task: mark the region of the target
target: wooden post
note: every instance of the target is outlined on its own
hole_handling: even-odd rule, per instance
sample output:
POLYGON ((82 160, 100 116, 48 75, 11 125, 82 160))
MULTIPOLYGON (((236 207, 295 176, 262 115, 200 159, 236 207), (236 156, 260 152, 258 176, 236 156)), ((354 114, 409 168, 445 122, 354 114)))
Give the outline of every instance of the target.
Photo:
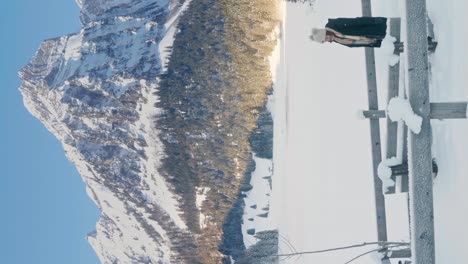
POLYGON ((382 259, 381 262, 383 264, 391 264, 390 258, 386 257, 382 259))
MULTIPOLYGON (((404 126, 403 129, 403 136, 402 134, 403 139, 403 143, 402 158, 402 162, 408 164, 408 130, 407 126, 404 126)), ((401 178, 401 192, 408 193, 409 191, 409 176, 408 174, 404 174, 401 178)), ((408 202, 408 210, 409 208, 409 200, 408 202)), ((409 212, 408 215, 410 215, 409 212)))
POLYGON ((386 114, 384 110, 365 110, 364 112, 363 110, 363 115, 365 118, 376 119, 385 118, 386 116, 386 114))
POLYGON ((430 118, 433 119, 458 119, 467 118, 467 103, 465 102, 456 102, 446 103, 440 102, 438 103, 431 103, 431 111, 430 118))
MULTIPOLYGON (((436 103, 430 103, 430 114, 429 119, 439 119, 441 120, 446 119, 467 119, 467 102, 438 102, 436 103)), ((385 110, 367 110, 363 111, 364 118, 375 119, 386 118, 386 114, 385 110)))
MULTIPOLYGON (((392 172, 392 176, 401 175, 408 175, 409 172, 407 163, 401 163, 403 164, 392 166, 390 167, 392 172)), ((433 160, 432 163, 432 173, 438 174, 438 166, 433 160)))
POLYGON ((399 259, 404 258, 411 258, 411 250, 409 249, 404 249, 402 250, 398 250, 392 251, 392 253, 390 257, 391 258, 399 259))
MULTIPOLYGON (((373 162, 373 171, 374 193, 375 199, 376 217, 377 239, 382 242, 387 241, 387 231, 386 220, 385 201, 382 189, 382 182, 378 176, 377 169, 382 159, 380 136, 380 127, 378 119, 369 119, 370 123, 371 143, 373 162)), ((373 48, 365 48, 366 72, 367 76, 368 98, 369 110, 378 110, 378 105, 377 86, 375 64, 375 57, 373 48)), ((370 0, 362 0, 362 10, 363 16, 372 16, 370 0)))
MULTIPOLYGON (((389 158, 396 157, 397 155, 398 122, 392 122, 388 117, 387 122, 387 127, 386 150, 386 157, 389 158)), ((398 62, 393 66, 389 66, 388 86, 388 90, 387 103, 393 98, 398 96, 399 92, 399 81, 400 63, 398 62)), ((400 25, 401 21, 400 18, 391 18, 389 22, 389 29, 390 35, 396 38, 399 43, 400 40, 400 25)), ((395 193, 396 186, 388 189, 387 193, 395 193)), ((400 176, 391 177, 397 182, 395 178, 400 176)), ((401 190, 401 186, 399 189, 401 190)))
POLYGON ((371 5, 371 1, 369 0, 363 0, 361 1, 362 7, 362 13, 364 17, 371 17, 372 15, 371 5))
POLYGON ((406 34, 407 41, 405 42, 407 73, 408 97, 414 112, 418 115, 423 118, 420 134, 415 134, 409 131, 409 162, 410 168, 409 183, 410 191, 411 247, 413 264, 435 264, 434 220, 432 170, 431 141, 430 114, 429 92, 428 65, 426 4, 426 0, 406 0, 406 34))

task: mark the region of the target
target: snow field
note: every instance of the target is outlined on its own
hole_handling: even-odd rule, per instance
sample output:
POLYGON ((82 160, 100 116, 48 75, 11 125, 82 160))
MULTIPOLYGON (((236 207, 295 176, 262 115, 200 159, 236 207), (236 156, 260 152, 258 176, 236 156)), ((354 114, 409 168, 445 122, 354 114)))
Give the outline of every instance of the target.
POLYGON ((245 191, 246 197, 244 198, 245 204, 243 219, 242 232, 244 239, 244 244, 249 247, 256 243, 255 233, 270 230, 276 229, 276 225, 269 212, 270 210, 272 187, 270 183, 273 172, 273 165, 271 160, 259 158, 254 155, 253 157, 256 165, 256 169, 252 174, 250 183, 253 187, 250 191, 246 192, 245 191))
MULTIPOLYGON (((277 179, 281 186, 280 190, 274 189, 273 195, 280 203, 278 217, 280 234, 287 239, 299 251, 320 249, 376 240, 375 227, 368 122, 356 120, 353 110, 366 107, 364 60, 364 50, 346 48, 333 44, 315 44, 307 40, 312 27, 325 25, 327 17, 353 17, 361 15, 360 4, 338 1, 316 2, 313 10, 300 5, 287 5, 287 17, 283 34, 286 38, 284 42, 283 73, 276 78, 284 81, 275 92, 275 146, 283 146, 280 154, 275 157, 274 167, 283 169, 277 179)), ((468 163, 464 162, 468 149, 468 123, 464 120, 433 120, 433 154, 439 164, 439 174, 434 183, 434 191, 437 263, 465 263, 460 254, 468 244, 463 238, 468 234, 468 206, 467 179, 468 163)), ((430 86, 431 102, 467 101, 468 76, 465 71, 468 67, 468 51, 463 47, 468 35, 465 14, 468 4, 461 1, 428 0, 428 13, 434 24, 435 38, 440 42, 436 52, 430 56, 432 72, 430 86)), ((388 237, 390 241, 409 241, 409 230, 407 203, 407 194, 386 195, 388 237)), ((387 105, 387 91, 388 67, 398 61, 390 52, 391 44, 384 41, 382 48, 375 50, 380 106, 387 105)), ((362 251, 350 251, 331 254, 304 256, 283 261, 282 263, 343 263, 362 251)), ((373 16, 397 17, 401 14, 399 1, 383 0, 373 2, 373 16)), ((376 263, 372 257, 363 257, 358 263, 376 263)), ((401 158, 402 142, 400 135, 397 159, 401 158)), ((399 121, 398 134, 402 135, 403 121, 399 121)), ((402 62, 401 81, 405 79, 404 66, 402 62)), ((382 128, 381 138, 384 143, 385 132, 382 128)), ((404 81, 400 86, 402 96, 404 89, 404 81)), ((381 122, 381 128, 386 127, 384 118, 381 122)), ((404 103, 401 98, 394 102, 404 103)), ((385 153, 384 145, 381 153, 385 153)))

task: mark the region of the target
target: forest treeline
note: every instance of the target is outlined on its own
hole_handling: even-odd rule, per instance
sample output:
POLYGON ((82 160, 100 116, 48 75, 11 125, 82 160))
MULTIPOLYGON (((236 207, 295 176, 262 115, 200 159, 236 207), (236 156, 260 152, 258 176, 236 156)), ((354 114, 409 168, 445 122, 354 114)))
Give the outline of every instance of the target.
POLYGON ((239 212, 243 205, 241 188, 248 183, 253 164, 251 143, 256 144, 261 152, 268 156, 273 131, 258 128, 258 124, 268 123, 272 130, 271 118, 265 108, 268 94, 271 90, 272 81, 268 59, 277 43, 277 27, 280 21, 279 2, 275 0, 192 0, 189 8, 180 19, 176 36, 172 48, 172 54, 167 66, 167 71, 160 77, 159 100, 157 107, 163 110, 157 121, 157 126, 161 131, 161 139, 165 148, 165 155, 160 171, 174 187, 174 191, 181 197, 182 208, 190 230, 196 234, 198 250, 191 252, 182 250, 183 244, 174 246, 176 251, 188 255, 179 260, 193 263, 231 263, 222 254, 228 254, 240 259, 244 253, 240 225, 239 212), (206 227, 200 230, 198 209, 195 204, 197 187, 209 187, 209 191, 202 207, 203 214, 207 216, 206 227), (230 244, 222 243, 227 240, 230 244), (230 221, 228 215, 232 216, 230 221))

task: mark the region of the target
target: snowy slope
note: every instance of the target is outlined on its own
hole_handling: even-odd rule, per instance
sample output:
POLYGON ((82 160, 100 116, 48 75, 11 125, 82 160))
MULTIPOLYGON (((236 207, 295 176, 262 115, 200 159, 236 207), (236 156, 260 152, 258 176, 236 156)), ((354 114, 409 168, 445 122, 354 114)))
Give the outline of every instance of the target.
POLYGON ((244 198, 245 204, 243 219, 242 232, 245 246, 249 247, 255 244, 257 240, 255 237, 255 233, 277 229, 276 224, 270 213, 272 186, 272 171, 273 167, 272 160, 260 158, 254 155, 254 159, 256 167, 255 171, 252 173, 252 177, 250 183, 253 189, 245 192, 246 197, 244 198))
POLYGON ((159 112, 154 106, 158 99, 154 93, 158 85, 158 75, 162 72, 160 48, 171 45, 172 38, 159 47, 169 28, 165 25, 167 20, 175 21, 187 4, 182 7, 166 1, 132 0, 92 1, 80 0, 82 29, 79 33, 48 40, 43 43, 30 63, 21 70, 20 75, 23 82, 20 88, 26 108, 36 117, 62 142, 68 158, 75 164, 87 187, 88 194, 102 212, 95 231, 89 233, 87 239, 96 252, 102 263, 168 263, 172 261, 182 262, 178 257, 181 243, 193 244, 193 237, 188 231, 179 206, 178 198, 171 192, 171 187, 157 171, 163 151, 158 135, 159 131, 154 126, 154 118, 159 112))
MULTIPOLYGON (((255 171, 252 172, 250 183, 253 189, 245 193, 244 201, 245 205, 243 217, 242 232, 245 247, 248 248, 258 242, 255 233, 278 229, 278 217, 275 213, 280 213, 278 200, 276 194, 279 194, 279 188, 275 187, 281 183, 275 181, 280 177, 281 167, 274 164, 272 159, 259 158, 254 152, 253 157, 255 164, 255 171)), ((278 122, 284 115, 284 109, 281 104, 281 100, 276 100, 277 94, 281 89, 283 83, 281 79, 283 75, 281 71, 285 69, 281 64, 284 53, 282 51, 284 40, 284 30, 281 23, 274 33, 277 37, 277 44, 269 58, 270 70, 273 80, 274 94, 269 96, 267 104, 267 109, 273 116, 274 122, 278 122)), ((281 157, 281 151, 277 151, 283 148, 278 144, 274 144, 273 149, 273 158, 278 160, 277 156, 281 157)), ((281 12, 285 13, 285 5, 283 2, 279 7, 281 12)), ((272 134, 277 134, 280 126, 273 125, 275 130, 272 134)))

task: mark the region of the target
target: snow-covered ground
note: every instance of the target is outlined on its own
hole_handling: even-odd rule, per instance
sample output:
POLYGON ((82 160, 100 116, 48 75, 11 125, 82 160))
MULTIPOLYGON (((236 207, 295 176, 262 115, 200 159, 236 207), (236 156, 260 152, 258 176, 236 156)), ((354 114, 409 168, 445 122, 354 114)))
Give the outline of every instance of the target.
MULTIPOLYGON (((468 164, 465 160, 468 156, 468 120, 463 120, 432 121, 433 133, 433 154, 436 158, 439 166, 439 173, 434 183, 434 194, 436 245, 436 253, 437 263, 450 263, 457 264, 468 263, 463 253, 468 246, 468 242, 464 238, 468 237, 468 194, 466 190, 468 186, 468 164)), ((436 53, 431 59, 432 67, 432 76, 430 90, 432 101, 468 101, 468 51, 465 44, 468 40, 468 27, 466 27, 468 2, 457 0, 444 1, 440 0, 428 0, 428 12, 434 24, 435 35, 439 43, 436 53)))
POLYGON ((277 227, 274 222, 270 213, 270 204, 272 188, 272 160, 260 158, 255 155, 253 156, 256 166, 255 171, 252 172, 250 184, 253 188, 244 194, 247 196, 244 198, 245 204, 243 219, 242 232, 244 240, 244 244, 248 247, 254 245, 257 241, 254 233, 276 229, 277 227))
MULTIPOLYGON (((369 124, 355 117, 356 110, 367 108, 367 98, 363 49, 352 49, 336 44, 317 44, 309 40, 311 28, 323 26, 329 17, 361 17, 361 1, 318 0, 313 9, 305 5, 287 4, 283 34, 281 66, 277 71, 274 104, 275 135, 274 160, 273 211, 278 220, 281 239, 280 244, 283 254, 291 251, 286 244, 286 239, 298 252, 336 247, 376 240, 374 200, 373 195, 369 124)), ((439 165, 439 173, 434 183, 434 195, 437 263, 465 264, 462 251, 468 246, 465 238, 468 234, 468 174, 468 162, 462 162, 468 153, 468 120, 454 120, 450 121, 433 121, 433 153, 439 165)), ((436 53, 430 57, 432 72, 430 92, 432 101, 467 101, 467 85, 468 51, 464 47, 468 37, 468 29, 465 22, 468 3, 460 0, 427 0, 428 12, 434 24, 435 37, 439 42, 436 53)), ((407 241, 409 237, 406 194, 386 196, 389 241, 407 241)), ((290 258, 281 263, 343 263, 368 249, 358 249, 290 258)), ((385 49, 375 49, 381 110, 385 108, 388 59, 385 49)), ((389 0, 373 1, 373 16, 399 17, 400 11, 399 1, 389 0)), ((376 255, 360 258, 356 263, 376 263, 376 255)), ((382 142, 385 138, 385 131, 382 131, 382 142)), ((385 127, 382 120, 381 128, 385 127)))

